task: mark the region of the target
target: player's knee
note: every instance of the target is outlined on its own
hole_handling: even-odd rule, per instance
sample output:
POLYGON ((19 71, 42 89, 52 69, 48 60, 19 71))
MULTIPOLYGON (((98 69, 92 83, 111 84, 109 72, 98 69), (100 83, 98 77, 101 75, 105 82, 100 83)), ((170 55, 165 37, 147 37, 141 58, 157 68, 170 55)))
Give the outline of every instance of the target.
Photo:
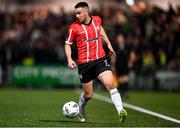
POLYGON ((108 81, 107 83, 106 81, 106 87, 109 92, 111 90, 114 89, 114 83, 112 81, 108 81))

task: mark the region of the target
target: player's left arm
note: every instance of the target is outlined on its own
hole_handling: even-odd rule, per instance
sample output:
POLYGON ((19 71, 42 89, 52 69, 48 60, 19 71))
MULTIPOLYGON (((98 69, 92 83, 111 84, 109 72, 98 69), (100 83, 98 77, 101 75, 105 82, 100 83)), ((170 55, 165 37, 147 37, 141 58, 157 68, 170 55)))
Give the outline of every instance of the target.
POLYGON ((101 25, 100 35, 107 45, 108 49, 110 50, 110 54, 111 56, 115 56, 116 55, 114 49, 112 47, 111 43, 108 38, 106 33, 103 27, 101 25))

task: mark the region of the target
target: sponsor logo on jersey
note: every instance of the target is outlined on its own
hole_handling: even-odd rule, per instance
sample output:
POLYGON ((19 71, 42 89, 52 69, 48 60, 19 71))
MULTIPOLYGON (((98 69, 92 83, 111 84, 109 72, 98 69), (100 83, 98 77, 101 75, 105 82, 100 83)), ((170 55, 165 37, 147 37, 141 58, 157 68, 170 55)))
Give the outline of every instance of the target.
POLYGON ((92 42, 98 40, 98 37, 94 38, 91 38, 85 41, 89 42, 92 42))

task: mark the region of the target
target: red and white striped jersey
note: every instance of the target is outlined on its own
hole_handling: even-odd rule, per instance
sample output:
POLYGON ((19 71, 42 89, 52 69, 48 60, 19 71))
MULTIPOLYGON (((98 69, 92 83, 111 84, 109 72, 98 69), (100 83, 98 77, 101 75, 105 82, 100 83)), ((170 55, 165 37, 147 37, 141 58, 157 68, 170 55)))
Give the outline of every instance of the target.
POLYGON ((92 16, 91 22, 88 24, 83 24, 78 21, 76 21, 70 25, 68 36, 68 37, 64 43, 71 44, 75 41, 78 49, 78 64, 82 64, 85 63, 101 58, 105 56, 105 53, 103 48, 102 43, 100 36, 100 33, 102 21, 101 21, 100 17, 96 16, 92 16))

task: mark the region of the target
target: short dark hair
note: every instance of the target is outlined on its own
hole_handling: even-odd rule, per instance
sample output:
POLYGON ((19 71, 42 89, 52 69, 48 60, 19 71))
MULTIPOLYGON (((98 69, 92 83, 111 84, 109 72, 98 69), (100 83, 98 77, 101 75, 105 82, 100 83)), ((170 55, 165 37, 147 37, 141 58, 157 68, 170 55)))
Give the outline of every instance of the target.
POLYGON ((77 3, 74 7, 76 9, 80 7, 88 7, 89 8, 88 4, 85 2, 81 2, 77 3))

